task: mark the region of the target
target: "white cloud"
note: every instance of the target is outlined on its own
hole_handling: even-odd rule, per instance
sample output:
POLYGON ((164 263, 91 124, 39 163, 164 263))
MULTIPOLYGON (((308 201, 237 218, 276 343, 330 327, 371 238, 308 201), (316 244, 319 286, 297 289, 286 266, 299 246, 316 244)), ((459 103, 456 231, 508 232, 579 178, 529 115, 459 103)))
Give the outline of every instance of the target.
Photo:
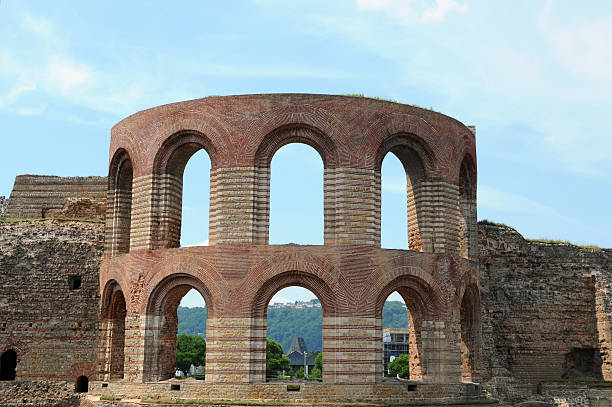
POLYGON ((396 193, 401 193, 406 194, 407 182, 405 177, 383 176, 381 186, 382 190, 388 191, 396 193))
POLYGON ((468 5, 455 0, 436 0, 435 4, 431 6, 431 1, 419 0, 357 0, 357 4, 358 8, 366 10, 383 11, 407 23, 414 22, 443 22, 447 15, 455 10, 462 13, 468 12, 468 5))
POLYGON ((553 2, 548 0, 540 19, 540 28, 551 43, 561 63, 572 72, 612 85, 612 76, 609 69, 612 65, 612 48, 609 43, 612 36, 612 13, 601 15, 591 19, 582 18, 571 21, 555 21, 553 14, 553 2))
POLYGON ((53 90, 58 90, 64 94, 68 94, 74 92, 81 93, 84 88, 94 86, 96 81, 91 69, 85 64, 75 62, 67 58, 59 57, 51 57, 48 64, 44 78, 47 85, 53 90))
POLYGON ((277 293, 270 301, 270 304, 286 304, 293 303, 294 301, 278 295, 277 293))
POLYGON ((551 215, 559 217, 564 217, 553 208, 539 203, 520 195, 484 185, 478 185, 477 201, 479 206, 487 209, 516 214, 547 215, 551 215))
POLYGON ((205 246, 209 246, 209 240, 207 239, 199 243, 186 245, 181 247, 188 247, 205 246))

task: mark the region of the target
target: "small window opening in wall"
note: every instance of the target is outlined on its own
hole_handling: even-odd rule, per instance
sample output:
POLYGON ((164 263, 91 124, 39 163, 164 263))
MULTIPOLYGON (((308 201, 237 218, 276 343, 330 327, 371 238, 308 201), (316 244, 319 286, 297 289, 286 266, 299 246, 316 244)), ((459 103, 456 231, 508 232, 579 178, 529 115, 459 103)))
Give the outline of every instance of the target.
POLYGON ((300 385, 298 384, 288 384, 287 387, 287 391, 300 391, 300 385))
POLYGON ((81 288, 82 279, 81 276, 73 276, 69 277, 69 286, 70 290, 77 290, 81 288))
POLYGON ((180 391, 181 387, 180 389, 180 384, 171 384, 171 386, 170 390, 176 391, 180 391))
POLYGON ((75 384, 75 392, 79 393, 83 393, 88 392, 88 378, 85 376, 79 376, 75 384))
POLYGON ((407 391, 412 392, 412 391, 416 391, 417 389, 417 385, 415 384, 408 384, 407 387, 407 391))
POLYGON ((108 383, 102 383, 101 386, 103 388, 107 388, 108 387, 108 383))

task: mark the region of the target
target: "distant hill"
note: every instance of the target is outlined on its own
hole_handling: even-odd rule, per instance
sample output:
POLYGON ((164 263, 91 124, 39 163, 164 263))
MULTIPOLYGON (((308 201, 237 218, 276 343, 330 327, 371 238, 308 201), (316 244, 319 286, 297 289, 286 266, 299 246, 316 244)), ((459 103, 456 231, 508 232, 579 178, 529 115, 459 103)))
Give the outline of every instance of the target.
MULTIPOLYGON (((289 306, 278 306, 268 308, 268 337, 282 344, 285 353, 289 348, 294 335, 303 337, 309 351, 321 350, 322 346, 321 330, 322 320, 322 311, 321 307, 299 308, 293 308, 289 306)), ((205 324, 206 318, 206 309, 199 307, 194 308, 178 307, 178 334, 182 333, 205 336, 206 328, 205 324)), ((383 311, 383 328, 408 328, 408 317, 405 305, 398 301, 386 301, 383 311)))

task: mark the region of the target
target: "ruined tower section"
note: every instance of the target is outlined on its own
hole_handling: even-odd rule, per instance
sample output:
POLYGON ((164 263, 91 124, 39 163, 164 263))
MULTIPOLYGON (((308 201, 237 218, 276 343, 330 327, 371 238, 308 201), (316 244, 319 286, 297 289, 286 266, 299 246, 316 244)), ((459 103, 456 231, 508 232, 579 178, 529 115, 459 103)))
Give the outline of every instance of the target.
POLYGON ((99 370, 101 380, 154 381, 174 376, 178 303, 189 290, 196 289, 204 298, 208 309, 207 328, 206 382, 219 383, 265 383, 267 307, 275 292, 293 284, 309 289, 320 299, 323 310, 323 382, 342 384, 375 384, 382 381, 382 308, 388 296, 396 291, 404 298, 410 315, 411 379, 446 384, 478 380, 482 367, 482 348, 476 214, 476 158, 474 130, 443 114, 407 105, 358 97, 289 94, 215 97, 161 106, 134 114, 112 128, 110 151, 105 258, 100 271, 102 330, 99 370), (270 164, 275 153, 287 143, 304 143, 318 151, 324 165, 324 245, 269 245, 270 193, 270 164), (204 149, 211 160, 209 215, 209 247, 180 247, 183 173, 189 158, 204 149), (389 152, 397 156, 405 168, 407 191, 407 213, 409 250, 381 249, 381 165, 389 152))

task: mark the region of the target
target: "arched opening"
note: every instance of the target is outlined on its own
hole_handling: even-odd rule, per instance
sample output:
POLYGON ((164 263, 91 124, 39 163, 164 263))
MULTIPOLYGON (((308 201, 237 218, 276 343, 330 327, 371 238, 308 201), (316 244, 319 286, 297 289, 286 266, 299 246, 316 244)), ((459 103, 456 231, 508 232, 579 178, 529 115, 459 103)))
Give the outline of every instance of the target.
POLYGON ((196 289, 191 289, 181 298, 177 311, 177 338, 176 371, 177 375, 186 376, 194 377, 199 380, 205 379, 206 345, 206 327, 207 315, 206 302, 200 293, 196 289))
POLYGON ((110 244, 110 251, 112 255, 128 253, 130 249, 131 221, 132 196, 133 180, 133 169, 131 160, 127 151, 120 149, 115 154, 111 162, 109 173, 109 190, 111 197, 108 203, 109 207, 107 217, 107 240, 110 244))
MULTIPOLYGON (((274 156, 280 162, 287 160, 275 156, 276 152, 284 146, 294 143, 303 144, 311 147, 320 155, 323 170, 311 151, 303 145, 291 146, 286 150, 290 161, 281 166, 287 170, 274 171, 277 180, 284 178, 292 181, 285 186, 298 190, 290 193, 281 190, 280 195, 284 200, 296 194, 303 196, 307 188, 310 192, 304 199, 311 204, 306 213, 313 211, 313 220, 309 218, 310 225, 303 221, 288 234, 277 235, 276 223, 284 220, 280 217, 276 219, 282 209, 273 209, 275 228, 273 240, 276 244, 297 241, 310 244, 319 244, 327 238, 333 238, 334 198, 328 195, 325 196, 325 214, 323 210, 324 206, 322 199, 315 199, 311 197, 323 195, 323 190, 333 189, 334 175, 338 162, 336 146, 330 137, 317 128, 301 123, 292 123, 277 128, 266 135, 261 142, 255 155, 255 175, 256 193, 254 209, 254 226, 253 243, 258 244, 270 244, 270 182, 271 164, 274 156), (292 155, 295 151, 304 153, 301 157, 292 155), (321 170, 324 174, 324 181, 319 183, 321 170), (296 172, 300 165, 304 168, 302 173, 296 172), (325 225, 320 229, 324 232, 319 232, 319 225, 325 225), (302 189, 298 188, 300 183, 304 184, 302 189), (305 228, 301 232, 298 228, 305 228)), ((293 207, 281 203, 281 207, 288 208, 292 225, 296 224, 296 219, 304 217, 294 208, 304 208, 304 202, 293 203, 293 207)))
POLYGON ((410 211, 407 205, 407 192, 406 173, 400 161, 395 154, 387 154, 383 161, 381 171, 381 247, 385 248, 400 249, 409 249, 407 214, 406 207, 410 211))
POLYGON ((0 380, 4 381, 15 380, 16 378, 17 354, 15 350, 9 349, 3 353, 0 357, 0 380))
POLYGON ((115 289, 111 296, 111 300, 109 314, 107 320, 107 324, 110 338, 110 379, 124 379, 125 351, 125 321, 127 312, 125 299, 121 289, 115 289))
MULTIPOLYGON (((213 145, 206 136, 195 131, 183 131, 170 136, 161 146, 156 156, 154 164, 155 182, 155 191, 157 207, 154 215, 156 218, 153 223, 153 248, 175 248, 181 246, 181 233, 183 221, 183 188, 185 169, 191 158, 198 152, 197 163, 188 171, 189 199, 196 198, 199 202, 198 208, 193 214, 198 220, 193 229, 196 236, 188 237, 184 244, 199 244, 208 240, 198 228, 208 223, 209 212, 201 213, 207 205, 205 196, 210 196, 210 169, 214 160, 215 152, 213 145), (188 243, 192 238, 196 243, 188 243), (208 160, 203 156, 208 155, 208 160), (203 153, 198 153, 203 149, 203 153), (203 180, 208 177, 208 181, 203 180)), ((187 228, 191 230, 191 225, 187 228)))
POLYGON ((289 243, 322 245, 324 240, 323 162, 317 151, 309 145, 298 143, 293 143, 284 146, 275 152, 270 167, 270 217, 269 240, 270 244, 284 244, 289 243))
MULTIPOLYGON (((381 320, 381 328, 383 324, 383 310, 387 300, 401 297, 406 307, 408 323, 409 379, 415 381, 427 381, 436 380, 439 361, 435 359, 439 349, 435 342, 425 338, 436 338, 442 333, 437 323, 441 310, 441 293, 435 282, 426 276, 419 276, 408 273, 403 273, 388 283, 380 292, 376 301, 377 318, 381 320)), ((381 378, 386 367, 381 363, 379 371, 381 378)), ((384 347, 381 340, 381 351, 384 347)), ((383 333, 381 329, 380 334, 382 339, 383 333)))
MULTIPOLYGON (((335 315, 336 304, 333 292, 325 282, 315 274, 295 270, 282 272, 267 280, 259 289, 255 295, 251 310, 254 325, 252 329, 259 332, 268 332, 268 314, 273 297, 283 289, 288 287, 294 291, 301 292, 301 298, 315 300, 311 303, 315 308, 319 303, 323 321, 328 320, 330 325, 335 315), (300 287, 306 291, 298 289, 294 287, 300 287)), ((257 338, 253 346, 258 350, 252 353, 251 365, 250 369, 253 373, 252 382, 265 381, 267 374, 265 353, 266 349, 266 340, 263 336, 257 338)), ((335 356, 329 354, 334 348, 326 348, 328 341, 333 339, 327 337, 333 336, 333 329, 326 331, 320 327, 322 353, 318 362, 322 371, 322 382, 333 380, 335 373, 332 369, 331 362, 335 356), (326 355, 326 349, 330 350, 326 355)), ((312 322, 317 325, 316 317, 312 322)), ((284 296, 282 292, 277 299, 284 296)))
POLYGON ((408 249, 418 251, 433 251, 433 236, 424 227, 426 220, 428 203, 423 200, 425 191, 424 182, 427 177, 427 169, 432 167, 432 155, 427 147, 415 136, 408 134, 398 134, 387 138, 381 146, 377 155, 377 170, 382 172, 382 164, 389 152, 396 156, 402 165, 405 174, 406 190, 406 218, 408 249))
POLYGON ((477 287, 473 286, 469 286, 464 293, 460 309, 461 337, 461 352, 462 380, 465 382, 471 382, 476 381, 477 362, 479 359, 479 349, 481 349, 480 320, 480 301, 477 287))
POLYGON ((77 378, 75 385, 75 392, 80 393, 88 392, 88 378, 85 376, 81 376, 77 378))
MULTIPOLYGON (((154 381, 170 379, 176 376, 177 370, 181 370, 183 375, 190 375, 201 379, 205 378, 206 354, 205 355, 206 322, 212 314, 210 295, 208 290, 201 281, 192 276, 184 274, 175 274, 163 280, 159 283, 150 296, 147 313, 147 335, 145 341, 144 376, 145 381, 154 381), (183 300, 183 305, 194 305, 201 308, 205 308, 204 319, 201 319, 203 313, 196 309, 192 312, 187 312, 195 321, 179 321, 179 306, 183 300), (181 348, 181 352, 188 348, 198 352, 192 359, 189 355, 177 355, 179 339, 185 348, 181 348), (182 322, 181 330, 185 330, 184 334, 190 338, 179 338, 179 322, 182 322), (197 293, 187 294, 194 289, 197 293), (193 363, 194 370, 189 369, 193 363)), ((181 314, 185 317, 185 310, 181 308, 181 314)))
POLYGON ((460 208, 459 227, 459 235, 460 255, 465 258, 474 258, 477 254, 473 252, 476 248, 477 224, 476 189, 475 169, 472 161, 466 156, 462 162, 460 169, 459 184, 459 204, 460 208))
POLYGON ((181 224, 180 243, 181 247, 190 246, 208 246, 209 222, 210 182, 210 172, 211 166, 209 157, 205 150, 199 150, 192 155, 188 161, 185 168, 183 178, 181 224))
POLYGON ((383 309, 382 316, 383 370, 383 375, 392 376, 400 375, 400 377, 416 381, 422 381, 424 373, 423 365, 422 332, 422 311, 414 292, 406 287, 396 291, 387 297, 383 309), (390 370, 388 365, 395 360, 390 370))
POLYGON ((276 346, 268 341, 267 346, 267 353, 266 376, 267 380, 273 380, 282 375, 298 379, 315 380, 322 380, 322 369, 321 362, 317 363, 317 358, 322 350, 322 310, 320 301, 310 290, 297 286, 289 286, 278 291, 269 302, 267 309, 267 338, 276 342, 282 347, 282 354, 289 360, 278 360, 278 351, 276 355, 271 347, 276 346))

